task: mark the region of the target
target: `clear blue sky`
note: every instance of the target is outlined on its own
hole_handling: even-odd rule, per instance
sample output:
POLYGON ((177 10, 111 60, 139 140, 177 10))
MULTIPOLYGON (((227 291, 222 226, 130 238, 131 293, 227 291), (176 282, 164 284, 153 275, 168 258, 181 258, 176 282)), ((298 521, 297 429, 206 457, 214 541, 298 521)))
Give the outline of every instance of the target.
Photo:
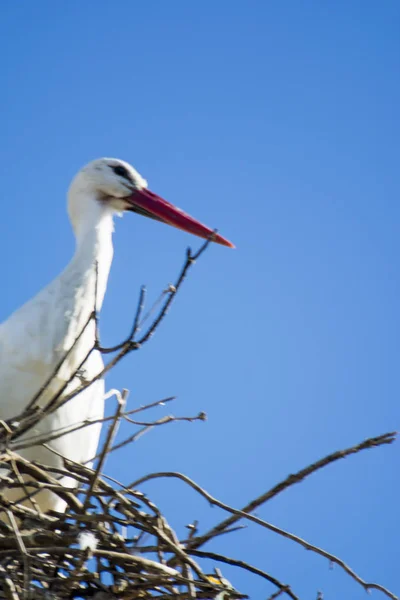
MULTIPOLYGON (((61 2, 20 0, 0 4, 1 95, 0 106, 2 213, 0 224, 1 274, 0 321, 58 274, 73 253, 73 239, 65 212, 65 193, 71 177, 87 161, 105 155, 127 159, 149 180, 150 188, 220 231, 238 245, 236 250, 213 246, 196 266, 157 336, 139 353, 129 358, 108 378, 108 385, 130 388, 130 407, 177 393, 177 403, 157 413, 194 414, 204 409, 209 417, 208 423, 174 424, 152 432, 108 462, 109 471, 125 483, 151 471, 180 470, 222 499, 238 507, 296 470, 329 452, 399 427, 399 298, 400 210, 399 206, 400 5, 397 0, 286 1, 152 2, 61 2)), ((330 467, 261 508, 257 514, 341 556, 362 576, 400 592, 398 572, 399 500, 399 444, 367 452, 330 467)), ((118 343, 128 328, 140 285, 147 282, 152 299, 178 272, 190 236, 157 223, 129 215, 117 223, 115 260, 101 322, 104 344, 118 343)), ((247 530, 219 540, 214 549, 250 561, 288 583, 302 599, 314 599, 321 588, 326 600, 339 598, 363 599, 366 593, 336 567, 252 524, 247 530)), ((178 483, 157 481, 145 487, 179 531, 195 517, 204 529, 223 516, 178 483)), ((225 575, 253 598, 266 598, 274 589, 255 577, 223 568, 225 575)))

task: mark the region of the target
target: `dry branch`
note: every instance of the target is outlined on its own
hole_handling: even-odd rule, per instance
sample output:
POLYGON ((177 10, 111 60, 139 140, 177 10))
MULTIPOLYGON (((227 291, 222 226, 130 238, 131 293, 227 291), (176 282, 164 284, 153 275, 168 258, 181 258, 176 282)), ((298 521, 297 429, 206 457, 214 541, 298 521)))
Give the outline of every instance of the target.
MULTIPOLYGON (((274 487, 272 491, 266 493, 249 503, 244 510, 238 510, 215 498, 200 486, 182 473, 170 472, 152 473, 133 482, 129 487, 135 488, 147 481, 158 478, 176 478, 184 482, 207 500, 210 504, 218 507, 233 515, 202 536, 194 537, 187 542, 187 549, 189 553, 221 533, 233 524, 242 518, 246 519, 264 527, 302 546, 306 549, 317 553, 340 567, 367 591, 374 589, 379 590, 393 600, 398 599, 394 594, 379 584, 368 582, 363 579, 340 558, 311 543, 260 518, 251 514, 250 511, 259 506, 278 493, 276 489, 280 491, 303 478, 307 475, 339 459, 349 455, 357 453, 363 450, 393 443, 396 437, 395 431, 379 436, 370 438, 353 447, 336 452, 307 467, 294 476, 290 476, 283 482, 274 487)), ((169 564, 174 564, 172 560, 169 564)))

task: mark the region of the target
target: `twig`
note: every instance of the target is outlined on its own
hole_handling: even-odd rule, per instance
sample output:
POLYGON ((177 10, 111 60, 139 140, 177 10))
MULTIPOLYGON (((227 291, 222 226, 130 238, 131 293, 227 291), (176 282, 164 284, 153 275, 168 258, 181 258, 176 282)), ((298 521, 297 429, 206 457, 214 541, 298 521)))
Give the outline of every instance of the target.
POLYGON ((206 421, 207 417, 204 412, 200 412, 197 416, 179 417, 172 415, 168 415, 163 417, 157 421, 151 422, 147 422, 137 421, 132 419, 125 415, 122 415, 123 418, 130 423, 136 425, 148 427, 161 425, 172 422, 177 422, 181 421, 192 422, 200 420, 201 421, 206 421))
POLYGON ((207 552, 196 550, 189 550, 189 553, 200 558, 207 558, 231 565, 236 566, 255 574, 267 580, 274 585, 279 588, 279 593, 285 593, 294 600, 299 600, 298 596, 295 595, 287 584, 283 584, 277 579, 264 571, 253 566, 243 561, 234 559, 223 555, 212 552, 207 552))
MULTIPOLYGON (((141 557, 114 551, 101 549, 95 549, 92 555, 111 560, 115 560, 117 563, 125 561, 128 563, 139 565, 145 568, 159 572, 172 577, 176 577, 180 578, 180 573, 176 570, 168 566, 164 565, 152 560, 141 557)), ((43 549, 40 545, 39 547, 30 547, 31 554, 44 552, 55 555, 64 555, 67 549, 63 546, 50 546, 43 549)), ((68 548, 68 553, 72 556, 80 556, 82 552, 79 548, 68 548)), ((12 549, 4 550, 0 550, 0 555, 4 555, 8 552, 11 555, 19 551, 12 549)))
POLYGON ((175 289, 170 294, 164 304, 159 314, 148 329, 146 333, 137 341, 140 346, 146 342, 154 333, 156 329, 165 316, 172 301, 186 277, 188 271, 194 263, 203 253, 207 248, 212 240, 212 237, 203 244, 197 252, 193 255, 190 246, 187 250, 185 263, 177 280, 173 287, 175 289))
MULTIPOLYGON (((217 537, 229 534, 229 533, 233 533, 247 528, 247 525, 238 525, 240 526, 233 527, 220 532, 213 537, 213 540, 217 537)), ((196 541, 197 537, 201 538, 202 536, 196 536, 195 533, 197 533, 197 527, 195 530, 191 530, 191 526, 192 525, 187 525, 186 527, 190 529, 190 533, 187 539, 182 540, 181 543, 182 544, 186 546, 189 544, 189 541, 196 541)))
MULTIPOLYGON (((54 429, 52 434, 46 435, 41 434, 25 437, 23 442, 16 443, 12 445, 12 450, 19 451, 35 445, 43 444, 47 444, 68 434, 91 426, 95 424, 105 423, 114 419, 114 415, 97 419, 77 422, 71 425, 54 429)), ((121 415, 122 418, 150 409, 157 406, 161 406, 176 399, 174 395, 144 406, 129 410, 121 415)))
POLYGON ((142 286, 140 291, 139 296, 138 304, 133 323, 131 330, 129 334, 125 340, 118 344, 112 347, 106 348, 102 347, 98 344, 98 349, 101 353, 105 354, 112 353, 121 349, 127 344, 129 344, 134 338, 138 330, 139 321, 144 307, 145 300, 146 294, 146 290, 145 286, 142 286))
POLYGON ((74 341, 72 345, 66 352, 56 365, 50 376, 46 380, 27 406, 25 410, 26 412, 33 408, 43 393, 48 387, 60 369, 71 353, 75 348, 81 338, 85 332, 90 323, 96 316, 96 311, 92 311, 84 325, 81 331, 78 335, 74 341))
MULTIPOLYGON (((253 512, 258 507, 291 485, 300 481, 312 473, 338 460, 359 452, 363 450, 393 443, 396 437, 396 432, 390 432, 379 436, 370 438, 354 446, 333 453, 306 467, 295 474, 290 476, 283 481, 279 483, 270 490, 253 500, 244 507, 240 512, 247 513, 253 512)), ((236 523, 242 517, 235 515, 221 522, 191 544, 192 548, 198 547, 206 542, 220 532, 236 523)))
POLYGON ((268 599, 266 600, 275 600, 284 593, 285 593, 285 590, 283 589, 277 590, 277 591, 270 595, 268 599))
MULTIPOLYGON (((10 458, 12 459, 10 460, 13 470, 22 489, 24 490, 25 494, 27 494, 26 483, 25 483, 14 458, 10 458)), ((36 501, 32 496, 32 499, 29 495, 30 504, 31 503, 34 510, 38 513, 40 513, 40 511, 36 501)))
MULTIPOLYGON (((198 421, 202 421, 206 420, 205 413, 202 412, 197 415, 190 417, 175 417, 171 415, 163 417, 156 421, 143 424, 143 428, 136 432, 117 444, 111 447, 108 452, 109 454, 115 451, 120 449, 125 446, 137 441, 142 435, 151 430, 156 426, 163 425, 175 422, 183 421, 190 422, 198 421)), ((87 464, 98 458, 99 454, 87 461, 87 464)), ((126 417, 126 420, 135 424, 140 424, 140 422, 135 422, 126 417)))
POLYGON ((117 432, 118 426, 121 418, 121 414, 125 406, 128 395, 128 390, 124 389, 118 401, 117 409, 109 429, 106 440, 103 446, 97 466, 92 479, 83 505, 83 510, 85 511, 89 504, 92 493, 95 487, 100 473, 105 463, 106 458, 110 450, 112 443, 117 432))
MULTIPOLYGON (((32 477, 37 481, 58 486, 58 481, 47 472, 44 465, 39 466, 30 462, 19 455, 8 451, 9 456, 14 459, 18 465, 19 469, 26 474, 32 477)), ((65 487, 63 492, 58 492, 58 495, 71 507, 78 513, 82 511, 83 506, 82 504, 72 491, 65 487)), ((52 466, 48 471, 57 471, 52 466)))
POLYGON ((29 559, 28 554, 19 530, 17 523, 13 514, 11 510, 7 510, 7 516, 15 535, 20 553, 21 553, 24 566, 24 576, 23 597, 26 598, 28 593, 29 577, 29 559))

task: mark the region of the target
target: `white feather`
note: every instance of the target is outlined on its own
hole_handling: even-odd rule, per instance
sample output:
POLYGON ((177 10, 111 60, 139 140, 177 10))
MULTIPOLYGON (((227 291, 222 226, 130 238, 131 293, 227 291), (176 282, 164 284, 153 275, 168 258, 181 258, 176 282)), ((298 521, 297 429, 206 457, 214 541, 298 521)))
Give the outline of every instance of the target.
POLYGON ((98 540, 94 534, 92 532, 88 531, 84 531, 79 534, 78 539, 79 546, 81 550, 85 550, 88 549, 92 551, 96 550, 98 544, 98 540))

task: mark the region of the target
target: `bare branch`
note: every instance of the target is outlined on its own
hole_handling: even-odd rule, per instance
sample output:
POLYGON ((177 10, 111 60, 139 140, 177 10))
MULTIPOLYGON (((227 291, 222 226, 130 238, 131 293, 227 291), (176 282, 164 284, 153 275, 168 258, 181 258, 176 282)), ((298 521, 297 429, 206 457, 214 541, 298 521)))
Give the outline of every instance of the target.
POLYGON ((99 461, 90 484, 83 506, 83 510, 86 510, 89 504, 92 493, 95 487, 100 473, 105 463, 106 457, 110 450, 117 431, 119 422, 121 418, 121 414, 125 406, 128 395, 128 390, 124 389, 118 403, 116 411, 108 432, 107 437, 102 449, 100 456, 99 461))
MULTIPOLYGON (((188 422, 201 421, 205 421, 206 419, 205 413, 201 412, 197 416, 181 417, 176 417, 172 415, 167 416, 163 417, 156 421, 147 423, 143 423, 143 428, 133 434, 109 449, 108 453, 110 453, 120 449, 125 446, 137 441, 140 437, 157 426, 163 425, 175 422, 184 421, 188 422)), ((86 462, 91 462, 99 457, 99 455, 97 455, 86 462)), ((140 424, 140 422, 136 422, 126 418, 126 420, 131 422, 135 424, 140 424)))
POLYGON ((112 353, 121 349, 132 341, 137 333, 140 319, 144 306, 146 294, 146 290, 145 286, 142 286, 140 291, 139 296, 138 304, 134 319, 132 328, 129 334, 125 340, 118 344, 112 347, 108 348, 104 348, 99 345, 98 348, 101 353, 105 354, 112 353))
MULTIPOLYGON (((11 449, 15 451, 19 451, 30 447, 34 445, 42 444, 46 444, 68 434, 91 426, 94 424, 105 423, 114 419, 114 416, 110 416, 83 422, 81 421, 68 426, 53 429, 52 432, 46 435, 42 434, 34 435, 24 438, 23 442, 12 443, 11 449)), ((174 395, 161 400, 124 412, 121 416, 125 418, 131 415, 159 406, 161 406, 176 399, 174 395)))
POLYGON ((262 570, 240 560, 233 559, 223 555, 212 552, 208 552, 196 550, 189 550, 189 554, 203 558, 207 558, 238 567, 255 574, 267 580, 278 588, 278 594, 285 593, 293 600, 299 600, 298 596, 294 594, 289 586, 280 582, 279 580, 262 570))
MULTIPOLYGON (((329 561, 338 565, 366 590, 375 589, 379 590, 393 600, 396 600, 396 596, 379 584, 367 582, 355 573, 344 561, 320 548, 295 535, 253 515, 240 510, 235 509, 213 497, 196 483, 186 476, 180 473, 172 472, 164 472, 160 473, 155 473, 145 476, 131 484, 130 487, 135 488, 139 485, 147 481, 158 478, 176 478, 182 480, 202 496, 207 499, 210 504, 217 506, 237 517, 234 521, 244 518, 272 531, 324 557, 329 561)), ((189 552, 203 544, 214 536, 210 532, 204 536, 196 538, 188 542, 187 551, 189 552)), ((395 441, 392 434, 388 434, 377 438, 372 438, 374 443, 365 446, 366 442, 360 445, 364 448, 369 447, 375 447, 388 442, 388 436, 392 435, 391 441, 395 441)), ((219 527, 217 533, 221 533, 219 527)), ((173 564, 172 560, 169 564, 173 564)))
MULTIPOLYGON (((288 477, 283 481, 279 483, 270 490, 253 500, 244 507, 241 512, 246 513, 252 512, 261 505, 275 496, 279 493, 295 483, 300 481, 314 472, 338 460, 359 452, 363 450, 377 447, 383 445, 393 443, 396 438, 397 432, 390 432, 379 436, 370 438, 354 446, 333 453, 306 467, 295 474, 288 477)), ((209 539, 213 538, 215 534, 222 531, 236 523, 242 517, 235 515, 221 522, 204 535, 197 542, 192 544, 192 548, 203 544, 209 539)))

